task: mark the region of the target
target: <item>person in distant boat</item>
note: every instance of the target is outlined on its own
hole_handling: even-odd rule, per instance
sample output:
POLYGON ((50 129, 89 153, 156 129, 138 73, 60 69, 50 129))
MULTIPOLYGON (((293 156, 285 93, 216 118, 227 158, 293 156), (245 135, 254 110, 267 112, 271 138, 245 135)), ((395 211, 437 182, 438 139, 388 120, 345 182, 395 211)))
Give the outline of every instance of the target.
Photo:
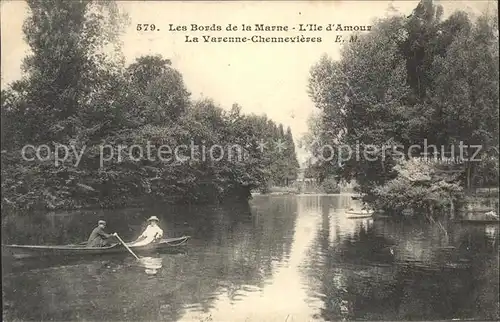
POLYGON ((102 247, 109 246, 110 244, 109 239, 114 236, 116 235, 114 234, 107 234, 104 230, 105 226, 106 228, 106 223, 103 219, 98 221, 98 226, 95 228, 93 230, 89 237, 87 244, 88 247, 102 247))
POLYGON ((138 237, 136 241, 133 242, 129 245, 138 246, 146 245, 148 244, 157 241, 163 237, 163 231, 159 226, 159 220, 156 216, 152 216, 147 220, 148 224, 148 225, 142 234, 138 237))

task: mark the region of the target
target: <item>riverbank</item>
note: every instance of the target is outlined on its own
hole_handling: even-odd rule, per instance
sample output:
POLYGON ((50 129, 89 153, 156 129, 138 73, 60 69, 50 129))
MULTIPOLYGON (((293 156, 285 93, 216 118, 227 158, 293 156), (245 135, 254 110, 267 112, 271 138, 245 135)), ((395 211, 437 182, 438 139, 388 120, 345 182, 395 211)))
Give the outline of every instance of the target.
POLYGON ((38 211, 57 211, 86 210, 113 209, 141 207, 160 207, 164 205, 177 205, 181 204, 208 205, 239 201, 247 201, 251 198, 250 187, 227 182, 223 185, 216 182, 212 184, 186 184, 182 182, 171 184, 157 180, 155 187, 140 187, 143 189, 131 189, 130 185, 125 190, 122 183, 118 183, 113 187, 95 184, 93 189, 83 189, 75 185, 71 187, 50 182, 44 185, 34 185, 28 190, 23 191, 15 187, 9 188, 3 185, 1 190, 9 190, 9 194, 2 194, 1 211, 25 212, 38 211), (72 193, 67 193, 73 189, 72 193))
POLYGON ((281 192, 265 193, 265 194, 258 192, 252 192, 252 196, 348 196, 353 200, 358 200, 360 194, 349 192, 330 193, 318 192, 299 192, 295 193, 281 192))
POLYGON ((341 186, 337 184, 333 185, 334 184, 326 185, 314 184, 304 185, 300 183, 295 183, 289 186, 274 186, 268 187, 265 191, 256 189, 252 191, 252 194, 281 195, 290 194, 338 194, 346 190, 341 186))
MULTIPOLYGON (((466 196, 463 201, 463 206, 459 209, 455 209, 454 213, 443 213, 441 219, 445 220, 449 219, 457 221, 475 222, 479 223, 484 222, 492 223, 499 222, 499 218, 500 210, 499 201, 497 196, 490 196, 486 195, 480 196, 476 195, 470 196, 466 196)), ((395 212, 389 213, 381 211, 376 211, 373 217, 375 219, 382 219, 393 218, 397 219, 414 218, 420 217, 427 218, 430 213, 423 213, 416 212, 409 208, 401 212, 395 212)))

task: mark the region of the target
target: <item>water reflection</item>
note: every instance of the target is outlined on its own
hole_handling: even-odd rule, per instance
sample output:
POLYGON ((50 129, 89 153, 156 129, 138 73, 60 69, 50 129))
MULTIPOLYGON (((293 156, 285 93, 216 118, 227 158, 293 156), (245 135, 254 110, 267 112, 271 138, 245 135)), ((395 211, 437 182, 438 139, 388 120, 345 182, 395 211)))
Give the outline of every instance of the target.
POLYGON ((156 275, 158 271, 158 270, 162 268, 162 258, 160 257, 141 257, 139 260, 140 265, 145 268, 144 269, 145 273, 149 275, 156 275))
POLYGON ((309 251, 306 274, 314 287, 310 291, 310 295, 322 299, 324 303, 319 315, 325 320, 356 319, 378 320, 475 318, 490 319, 498 317, 498 254, 496 249, 490 246, 498 241, 498 230, 491 228, 481 231, 474 227, 467 227, 456 225, 447 227, 445 234, 439 227, 430 227, 426 224, 405 222, 353 221, 349 224, 345 224, 345 217, 340 210, 331 217, 323 207, 321 224, 318 230, 318 234, 309 251), (328 238, 328 233, 336 233, 336 238, 328 238))
POLYGON ((59 244, 84 240, 99 218, 103 218, 126 240, 135 239, 142 229, 144 219, 152 215, 159 217, 167 237, 191 235, 187 253, 174 254, 164 253, 152 254, 138 261, 129 253, 101 257, 3 262, 4 320, 113 320, 130 321, 147 320, 170 321, 290 321, 360 319, 374 320, 471 318, 476 319, 498 319, 498 245, 499 233, 497 225, 477 226, 448 223, 445 232, 440 228, 417 222, 374 221, 370 219, 348 219, 344 210, 354 206, 350 196, 319 196, 258 196, 248 205, 235 204, 222 207, 171 207, 160 209, 129 209, 121 211, 56 213, 31 218, 2 216, 3 243, 59 244))

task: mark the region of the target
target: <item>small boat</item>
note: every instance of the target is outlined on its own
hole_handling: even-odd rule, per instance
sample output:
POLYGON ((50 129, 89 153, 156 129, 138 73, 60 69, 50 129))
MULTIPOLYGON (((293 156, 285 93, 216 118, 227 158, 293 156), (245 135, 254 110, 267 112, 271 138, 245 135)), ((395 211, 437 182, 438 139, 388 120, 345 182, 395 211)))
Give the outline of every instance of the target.
POLYGON ((464 223, 485 224, 491 224, 500 223, 500 219, 496 211, 489 211, 480 215, 470 216, 464 216, 464 217, 457 220, 455 221, 458 222, 464 223))
POLYGON ((372 215, 354 215, 352 216, 347 216, 348 219, 356 219, 371 218, 374 216, 372 215))
POLYGON ((454 222, 459 223, 479 224, 500 224, 500 220, 496 219, 459 219, 454 221, 454 222))
POLYGON ((495 209, 490 207, 484 207, 486 208, 481 208, 467 209, 466 212, 469 213, 490 213, 495 211, 495 209))
MULTIPOLYGON (((2 245, 2 255, 7 254, 19 259, 21 258, 51 256, 68 256, 99 255, 113 253, 129 252, 120 242, 112 245, 103 247, 87 247, 83 244, 75 245, 40 245, 2 245)), ((181 236, 183 237, 163 239, 158 242, 140 246, 134 246, 127 242, 127 246, 135 253, 148 253, 158 251, 167 251, 178 250, 180 247, 185 246, 190 236, 181 236)))
POLYGON ((373 216, 373 212, 371 211, 363 210, 359 211, 349 210, 345 212, 348 216, 347 218, 351 219, 364 218, 369 218, 373 216))
POLYGON ((374 216, 372 215, 358 215, 356 216, 347 216, 347 219, 356 219, 371 218, 374 216))

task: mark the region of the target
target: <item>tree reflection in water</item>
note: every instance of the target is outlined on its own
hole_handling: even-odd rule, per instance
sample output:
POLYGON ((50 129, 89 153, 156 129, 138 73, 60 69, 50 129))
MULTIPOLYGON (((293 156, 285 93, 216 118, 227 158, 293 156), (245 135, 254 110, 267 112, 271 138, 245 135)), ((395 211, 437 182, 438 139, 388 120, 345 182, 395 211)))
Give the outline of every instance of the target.
POLYGON ((336 206, 325 200, 321 205, 321 222, 316 239, 310 249, 305 272, 310 281, 310 294, 323 300, 324 304, 320 314, 322 319, 329 321, 347 319, 390 320, 413 319, 449 319, 453 318, 498 319, 499 310, 498 301, 498 251, 494 245, 498 245, 498 229, 449 224, 447 237, 443 238, 441 230, 424 223, 404 223, 361 220, 346 221, 343 211, 330 212, 336 206), (328 237, 332 234, 336 235, 334 239, 328 237))

